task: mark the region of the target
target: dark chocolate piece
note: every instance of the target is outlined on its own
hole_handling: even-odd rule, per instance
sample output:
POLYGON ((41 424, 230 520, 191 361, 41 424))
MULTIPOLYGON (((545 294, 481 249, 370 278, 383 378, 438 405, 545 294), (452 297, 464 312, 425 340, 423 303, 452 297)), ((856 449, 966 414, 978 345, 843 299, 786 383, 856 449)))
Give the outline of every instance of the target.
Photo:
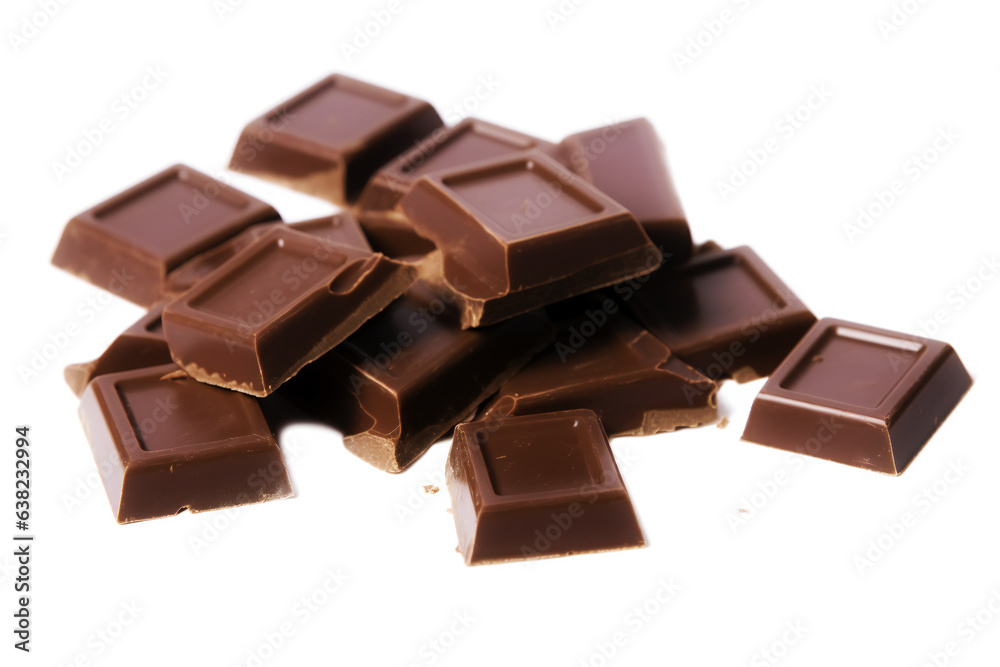
POLYGON ((570 135, 560 144, 571 169, 624 206, 639 220, 652 240, 664 254, 664 264, 677 265, 692 255, 692 240, 686 218, 667 166, 662 145, 652 125, 642 117, 570 135))
POLYGON ((713 380, 729 378, 744 382, 769 375, 817 319, 812 313, 749 247, 743 247, 721 251, 706 250, 679 267, 654 273, 649 280, 630 291, 627 305, 640 322, 669 347, 673 353, 713 380))
POLYGON ((660 265, 661 256, 633 216, 623 207, 544 154, 538 151, 425 175, 399 203, 417 231, 433 241, 441 253, 440 283, 458 296, 463 328, 481 326, 632 277, 644 275, 660 265))
POLYGON ((166 308, 163 317, 164 329, 174 360, 196 380, 260 396, 268 395, 307 364, 329 351, 404 291, 415 279, 414 268, 362 249, 332 243, 310 234, 279 226, 266 233, 166 308))
POLYGON ((176 165, 76 216, 67 224, 52 260, 53 264, 115 294, 145 307, 150 307, 167 296, 167 274, 193 257, 219 244, 258 222, 281 219, 277 212, 265 203, 184 165, 176 165))
POLYGON ((559 333, 556 343, 503 386, 481 411, 479 421, 501 421, 507 416, 585 408, 596 412, 609 436, 639 436, 703 425, 717 419, 716 384, 680 360, 659 340, 621 313, 613 299, 586 298, 578 300, 570 316, 558 319, 559 333))
MULTIPOLYGON (((168 292, 174 296, 182 294, 234 256, 240 251, 250 245, 275 225, 285 224, 279 221, 272 223, 263 223, 252 226, 236 236, 188 261, 169 274, 167 284, 168 292)), ((288 227, 320 237, 332 243, 347 245, 367 250, 372 250, 357 221, 350 213, 342 212, 335 215, 294 223, 288 223, 288 227)))
POLYGON ((304 369, 278 395, 289 396, 315 416, 341 430, 346 448, 373 466, 389 472, 401 472, 460 421, 471 417, 477 406, 554 339, 552 326, 541 312, 525 314, 496 325, 474 330, 461 330, 451 306, 452 295, 436 293, 420 282, 326 355, 304 369))
POLYGON ((745 440, 892 475, 901 474, 972 385, 972 380, 953 348, 946 343, 825 317, 817 323, 771 376, 754 401, 743 436, 745 440))
POLYGON ((173 363, 163 332, 161 318, 165 303, 161 303, 153 308, 116 338, 100 357, 92 361, 67 366, 64 371, 65 380, 75 394, 81 396, 87 385, 95 377, 111 373, 173 363))
POLYGON ((589 409, 513 417, 493 427, 477 421, 458 425, 445 471, 459 540, 459 551, 470 565, 645 546, 644 538, 600 421, 589 409))
POLYGON ((439 115, 427 102, 341 75, 331 75, 253 121, 244 128, 231 160, 229 168, 272 180, 341 205, 350 204, 358 197, 371 175, 383 165, 442 125, 439 115))
POLYGON ((183 510, 196 512, 261 502, 288 496, 292 492, 280 450, 254 398, 203 384, 184 375, 174 364, 154 367, 103 375, 91 381, 83 395, 80 415, 117 522, 124 523, 174 515, 183 510))

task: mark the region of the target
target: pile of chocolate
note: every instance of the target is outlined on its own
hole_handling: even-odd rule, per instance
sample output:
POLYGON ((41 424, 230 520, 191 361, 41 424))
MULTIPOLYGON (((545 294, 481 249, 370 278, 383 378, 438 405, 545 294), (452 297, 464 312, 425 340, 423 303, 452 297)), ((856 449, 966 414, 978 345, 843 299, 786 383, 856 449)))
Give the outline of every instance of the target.
POLYGON ((889 474, 900 474, 972 384, 960 360, 947 344, 813 315, 750 248, 724 249, 709 241, 695 247, 653 128, 645 119, 622 122, 568 136, 558 145, 472 118, 448 128, 427 102, 334 74, 247 125, 239 139, 229 168, 278 182, 345 207, 332 217, 286 224, 270 205, 184 165, 173 166, 70 220, 52 263, 150 310, 96 360, 66 368, 67 382, 82 399, 80 415, 116 518, 120 523, 266 501, 292 494, 275 432, 296 420, 318 420, 339 430, 348 449, 373 467, 399 473, 454 429, 446 472, 461 553, 470 564, 641 546, 644 539, 607 437, 649 435, 716 422, 718 385, 771 376, 752 407, 744 439, 889 474))

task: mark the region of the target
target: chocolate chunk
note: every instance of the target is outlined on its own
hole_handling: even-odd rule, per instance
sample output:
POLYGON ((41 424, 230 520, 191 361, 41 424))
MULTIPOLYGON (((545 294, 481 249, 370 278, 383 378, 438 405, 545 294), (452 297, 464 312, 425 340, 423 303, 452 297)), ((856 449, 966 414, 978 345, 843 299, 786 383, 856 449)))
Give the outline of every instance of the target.
POLYGON ((329 351, 404 291, 415 280, 414 268, 362 249, 332 243, 304 232, 279 226, 266 233, 166 308, 163 317, 164 329, 174 360, 197 380, 260 396, 268 395, 307 364, 329 351))
POLYGON ((481 411, 479 421, 501 421, 507 416, 585 408, 596 412, 609 436, 646 435, 706 424, 717 419, 716 384, 677 358, 663 343, 619 312, 617 303, 610 299, 587 298, 578 300, 570 315, 559 319, 559 335, 555 344, 503 386, 481 411))
POLYGON ((443 124, 437 113, 427 102, 341 75, 331 75, 253 121, 244 128, 230 162, 230 168, 271 180, 342 205, 353 202, 361 192, 370 176, 383 165, 443 124))
POLYGON ((624 206, 639 220, 652 240, 663 251, 665 264, 677 265, 692 255, 692 240, 686 218, 667 166, 662 145, 652 125, 643 117, 570 135, 560 144, 571 169, 624 206))
POLYGON ((626 294, 627 305, 640 322, 669 347, 673 353, 711 379, 732 378, 741 383, 769 375, 817 319, 812 313, 749 247, 744 246, 730 250, 715 251, 710 247, 676 269, 655 272, 645 284, 638 284, 626 294))
MULTIPOLYGON (((252 226, 229 240, 189 260, 168 275, 167 290, 173 297, 182 294, 275 226, 285 224, 279 221, 271 223, 263 223, 252 226)), ((371 249, 357 221, 350 213, 342 212, 335 215, 294 223, 288 223, 287 227, 318 236, 331 243, 347 245, 371 251, 371 249)))
POLYGON ((406 216, 397 206, 399 201, 423 175, 440 170, 448 170, 485 160, 492 160, 537 149, 557 159, 562 155, 559 147, 554 144, 480 120, 467 119, 452 127, 439 129, 382 168, 372 177, 357 203, 357 214, 363 225, 378 247, 392 255, 430 252, 434 245, 418 235, 406 216))
POLYGON ((65 380, 75 394, 81 396, 87 385, 94 377, 111 373, 173 363, 163 332, 161 318, 165 303, 161 303, 153 308, 116 338, 100 357, 90 362, 68 365, 64 371, 65 380))
POLYGON ((816 324, 767 381, 754 402, 742 439, 892 475, 901 474, 968 390, 973 382, 953 348, 945 343, 825 317, 816 324))
POLYGON ((462 327, 481 326, 617 282, 623 278, 644 275, 660 265, 661 256, 633 216, 627 210, 547 156, 537 151, 423 176, 399 204, 420 234, 432 240, 442 254, 438 283, 456 294, 462 311, 462 327))
POLYGON ((479 421, 458 425, 445 472, 459 541, 459 551, 469 565, 645 546, 644 538, 600 421, 589 409, 513 417, 491 428, 479 421))
POLYGON ((80 415, 117 522, 126 523, 178 514, 182 509, 196 512, 261 502, 284 497, 292 493, 280 450, 255 399, 245 395, 205 385, 183 376, 173 364, 103 375, 90 382, 81 400, 80 415))
POLYGON ((392 473, 402 471, 461 420, 470 418, 476 407, 553 340, 553 328, 541 312, 522 315, 493 326, 472 330, 461 330, 449 304, 454 298, 448 294, 438 294, 422 283, 417 283, 403 296, 373 318, 341 344, 309 366, 278 393, 342 431, 346 448, 373 466, 392 473))
POLYGON ((184 165, 176 165, 76 216, 67 224, 52 260, 53 264, 115 294, 145 307, 150 307, 167 296, 167 274, 186 261, 230 238, 257 222, 281 219, 271 206, 184 165))

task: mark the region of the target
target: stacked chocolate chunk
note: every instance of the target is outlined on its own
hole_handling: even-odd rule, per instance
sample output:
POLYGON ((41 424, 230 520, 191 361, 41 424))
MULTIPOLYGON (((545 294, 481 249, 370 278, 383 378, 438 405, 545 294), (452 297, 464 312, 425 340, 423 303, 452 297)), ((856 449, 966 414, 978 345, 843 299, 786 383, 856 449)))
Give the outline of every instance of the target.
POLYGON ((723 249, 709 241, 695 248, 658 139, 647 120, 632 120, 572 135, 557 144, 471 118, 447 128, 429 103, 335 74, 266 113, 244 129, 229 166, 326 199, 346 209, 328 218, 286 224, 272 207, 192 168, 176 165, 70 220, 52 262, 150 310, 96 360, 66 368, 67 382, 82 399, 80 414, 119 523, 287 497, 292 491, 274 432, 291 419, 317 419, 340 429, 347 449, 379 469, 399 473, 454 429, 446 470, 461 551, 469 564, 641 546, 645 542, 607 437, 650 435, 714 422, 719 383, 771 377, 752 408, 745 439, 879 471, 900 474, 972 383, 954 351, 945 344, 834 320, 819 321, 750 248, 723 249))

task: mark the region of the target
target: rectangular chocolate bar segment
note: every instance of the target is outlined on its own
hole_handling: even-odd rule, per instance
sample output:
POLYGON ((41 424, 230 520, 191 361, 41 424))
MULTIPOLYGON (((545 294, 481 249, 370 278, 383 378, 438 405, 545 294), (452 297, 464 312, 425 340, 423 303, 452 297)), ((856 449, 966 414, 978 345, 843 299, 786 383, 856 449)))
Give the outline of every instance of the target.
POLYGON ((415 280, 413 268, 359 248, 331 243, 313 235, 280 226, 272 229, 166 308, 163 316, 164 330, 174 360, 197 380, 265 397, 310 362, 329 351, 399 295, 415 280))
POLYGON ((115 339, 99 357, 93 361, 66 366, 64 373, 65 380, 75 394, 81 396, 87 385, 95 377, 111 373, 173 363, 163 331, 161 318, 165 303, 161 303, 153 308, 115 339))
MULTIPOLYGON (((271 223, 263 223, 252 226, 234 237, 187 261, 168 275, 167 290, 173 297, 182 294, 222 265, 242 250, 250 245, 273 227, 284 223, 278 221, 271 223)), ((294 223, 288 223, 287 227, 317 236, 331 243, 351 246, 367 250, 372 250, 357 221, 350 213, 342 212, 335 215, 294 223)))
POLYGON ((174 515, 184 510, 196 512, 255 503, 286 497, 292 492, 280 450, 254 398, 193 381, 182 373, 174 364, 101 375, 88 385, 81 402, 80 415, 117 522, 126 523, 174 515))
POLYGON ((459 550, 468 565, 549 557, 644 546, 645 541, 600 421, 589 409, 513 417, 491 428, 478 421, 458 425, 445 471, 459 540, 459 550))
POLYGON ((627 306, 640 322, 670 348, 673 353, 711 379, 732 378, 741 383, 769 375, 817 319, 750 247, 744 246, 730 250, 715 250, 710 247, 679 267, 654 273, 647 282, 629 290, 627 306))
POLYGON ((137 304, 150 307, 167 296, 167 274, 184 262, 230 238, 259 221, 280 220, 278 213, 269 205, 184 165, 176 165, 76 216, 67 224, 52 260, 53 264, 137 304))
POLYGON ((972 380, 953 348, 945 343, 825 317, 815 325, 769 379, 754 402, 742 439, 896 476, 905 469, 972 385, 972 380))
POLYGON ((439 115, 427 102, 341 75, 331 75, 258 118, 245 127, 232 156, 229 168, 279 182, 298 190, 327 199, 341 205, 349 204, 357 198, 371 175, 384 164, 442 125, 439 115))
POLYGON ((481 326, 617 282, 622 278, 644 275, 659 266, 661 256, 633 216, 621 206, 544 154, 535 152, 429 174, 416 183, 399 204, 420 234, 432 240, 441 254, 440 282, 457 294, 462 311, 462 327, 481 326))
POLYGON ((279 392, 323 421, 330 423, 343 432, 345 447, 370 464, 388 472, 401 472, 460 421, 470 417, 478 405, 553 340, 552 326, 541 313, 529 313, 493 326, 474 330, 461 330, 451 306, 452 295, 435 292, 423 283, 417 283, 403 296, 373 318, 342 343, 304 370, 279 392))
POLYGON ((639 436, 703 425, 717 419, 716 384, 680 360, 660 341, 620 312, 614 299, 578 298, 568 310, 564 307, 558 322, 559 332, 556 343, 504 385, 484 407, 477 419, 487 422, 498 422, 509 416, 585 408, 596 412, 609 436, 639 436))
POLYGON ((560 145, 571 168, 578 174, 627 208, 641 223, 652 240, 663 251, 665 264, 677 265, 692 255, 692 241, 686 218, 667 166, 661 142, 650 122, 643 117, 569 135, 560 145))

